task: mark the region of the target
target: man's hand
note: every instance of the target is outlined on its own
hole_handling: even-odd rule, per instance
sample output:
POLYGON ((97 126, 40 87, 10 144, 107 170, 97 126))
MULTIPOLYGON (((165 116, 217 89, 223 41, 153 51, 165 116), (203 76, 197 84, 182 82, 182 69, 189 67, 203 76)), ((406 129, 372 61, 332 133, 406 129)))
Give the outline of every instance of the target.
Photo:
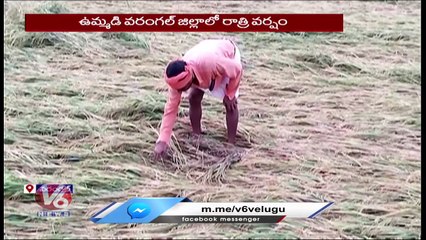
POLYGON ((155 145, 154 154, 154 159, 157 160, 158 160, 164 157, 168 146, 167 145, 165 142, 160 141, 155 145))
POLYGON ((225 96, 223 100, 223 103, 227 111, 231 111, 231 112, 235 110, 236 108, 237 110, 237 99, 235 96, 231 101, 228 96, 225 96))

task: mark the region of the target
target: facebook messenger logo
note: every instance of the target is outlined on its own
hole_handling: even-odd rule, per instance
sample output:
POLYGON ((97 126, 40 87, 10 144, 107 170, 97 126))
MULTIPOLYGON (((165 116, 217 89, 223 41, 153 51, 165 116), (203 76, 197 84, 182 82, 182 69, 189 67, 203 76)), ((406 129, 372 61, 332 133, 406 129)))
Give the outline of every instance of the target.
POLYGON ((132 219, 137 218, 143 218, 147 216, 148 216, 151 211, 150 206, 144 203, 132 203, 127 209, 128 214, 130 215, 132 219))

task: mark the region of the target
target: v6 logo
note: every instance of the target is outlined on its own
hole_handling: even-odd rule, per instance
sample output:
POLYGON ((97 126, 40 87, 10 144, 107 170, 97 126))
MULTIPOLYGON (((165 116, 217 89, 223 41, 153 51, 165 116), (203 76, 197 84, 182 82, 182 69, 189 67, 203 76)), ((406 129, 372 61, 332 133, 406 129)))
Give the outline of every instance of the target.
POLYGON ((70 204, 72 200, 72 194, 70 190, 66 185, 58 184, 45 184, 38 188, 35 194, 35 200, 42 208, 50 210, 54 210, 63 209, 67 208, 70 204))

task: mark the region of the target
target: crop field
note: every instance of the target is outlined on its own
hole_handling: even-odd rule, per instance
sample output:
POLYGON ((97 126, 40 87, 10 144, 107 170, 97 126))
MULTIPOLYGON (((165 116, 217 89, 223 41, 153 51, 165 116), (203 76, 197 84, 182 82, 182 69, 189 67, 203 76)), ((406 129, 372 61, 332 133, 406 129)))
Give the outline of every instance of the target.
POLYGON ((141 1, 71 1, 27 2, 5 1, 4 66, 4 211, 5 239, 28 238, 224 238, 413 238, 420 238, 420 157, 421 139, 420 1, 311 1, 264 2, 190 1, 167 2, 141 1), (40 33, 24 32, 24 13, 98 13, 344 13, 344 33, 40 33), (245 72, 240 89, 240 121, 236 147, 226 145, 225 111, 221 102, 209 96, 203 99, 202 140, 198 143, 192 140, 187 98, 182 102, 168 158, 157 162, 152 157, 167 94, 167 87, 162 75, 167 62, 184 52, 204 38, 233 38, 241 49, 245 72), (123 201, 134 196, 145 197, 165 197, 184 196, 196 201, 234 202, 251 201, 314 202, 333 201, 334 205, 314 219, 286 219, 278 224, 195 224, 97 225, 87 220, 96 212, 113 201, 123 201), (46 219, 37 217, 38 206, 33 195, 23 194, 24 183, 74 183, 75 190, 69 218, 46 219))

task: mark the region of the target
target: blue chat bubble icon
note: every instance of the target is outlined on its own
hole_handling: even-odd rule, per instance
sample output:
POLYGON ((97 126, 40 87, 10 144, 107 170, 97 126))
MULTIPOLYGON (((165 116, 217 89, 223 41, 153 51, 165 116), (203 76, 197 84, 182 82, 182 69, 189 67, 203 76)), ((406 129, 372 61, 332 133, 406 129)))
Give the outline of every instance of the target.
POLYGON ((147 216, 148 216, 151 211, 151 209, 148 204, 142 203, 132 203, 127 209, 128 214, 130 215, 132 219, 135 218, 143 218, 147 216))

